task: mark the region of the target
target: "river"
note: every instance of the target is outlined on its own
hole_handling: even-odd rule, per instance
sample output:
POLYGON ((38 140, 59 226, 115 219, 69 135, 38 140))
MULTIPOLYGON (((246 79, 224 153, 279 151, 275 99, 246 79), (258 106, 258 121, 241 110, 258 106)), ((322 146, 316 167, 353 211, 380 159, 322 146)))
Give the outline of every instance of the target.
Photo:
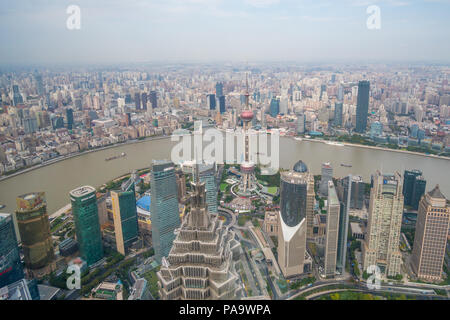
MULTIPOLYGON (((4 180, 0 182, 0 203, 5 204, 6 208, 2 209, 3 212, 13 212, 16 206, 15 201, 16 197, 25 193, 43 190, 46 194, 49 214, 53 213, 69 202, 68 192, 79 186, 90 185, 97 187, 114 178, 132 171, 150 166, 153 159, 170 159, 171 148, 175 143, 168 139, 149 140, 88 153, 35 169, 4 180), (105 162, 105 158, 118 155, 123 152, 127 153, 127 157, 105 162)), ((280 140, 280 167, 290 169, 299 159, 303 160, 314 174, 320 174, 321 162, 331 162, 334 169, 334 176, 339 177, 352 173, 363 176, 364 180, 368 182, 372 173, 379 169, 387 173, 416 168, 422 170, 427 183, 427 191, 432 189, 438 182, 444 195, 450 197, 450 160, 426 157, 419 155, 351 146, 333 146, 319 142, 299 141, 283 136, 280 140), (342 167, 340 163, 351 164, 351 168, 342 167)))

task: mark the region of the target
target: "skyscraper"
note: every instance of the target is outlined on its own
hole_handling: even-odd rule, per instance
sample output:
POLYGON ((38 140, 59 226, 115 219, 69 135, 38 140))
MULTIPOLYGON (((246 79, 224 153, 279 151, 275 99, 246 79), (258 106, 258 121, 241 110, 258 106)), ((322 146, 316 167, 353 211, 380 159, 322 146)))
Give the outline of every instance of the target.
POLYGON ((298 114, 297 112, 297 129, 296 127, 297 134, 301 134, 305 133, 305 127, 306 117, 304 113, 303 112, 299 112, 298 114))
POLYGON ((151 91, 150 94, 150 101, 153 109, 158 108, 157 99, 157 92, 155 91, 151 91))
POLYGON ((319 190, 322 195, 327 196, 328 194, 328 181, 332 181, 333 173, 333 168, 329 162, 328 163, 324 163, 322 164, 321 173, 321 178, 319 190))
POLYGON ((138 110, 142 109, 141 106, 141 94, 138 92, 136 92, 135 95, 135 106, 136 110, 138 110))
POLYGON ((138 223, 135 190, 135 183, 136 177, 134 173, 130 179, 122 184, 120 190, 115 191, 111 191, 112 208, 113 210, 114 227, 117 251, 125 256, 129 248, 138 238, 138 223))
POLYGON ((337 258, 338 250, 339 230, 340 208, 340 204, 335 187, 332 181, 329 181, 328 184, 327 217, 326 234, 325 253, 324 272, 327 277, 332 277, 336 274, 337 258))
POLYGON ((218 209, 217 200, 217 182, 215 174, 216 174, 216 167, 215 163, 211 164, 203 164, 199 165, 199 169, 200 181, 205 184, 206 188, 206 201, 208 208, 208 212, 213 213, 217 213, 218 209))
POLYGON ((14 227, 13 218, 11 214, 0 213, 0 288, 11 284, 24 278, 23 268, 20 257, 20 253, 16 236, 14 227))
POLYGON ((340 180, 339 179, 336 188, 337 195, 340 203, 339 216, 338 242, 337 249, 337 253, 336 266, 338 271, 342 274, 345 269, 347 249, 348 228, 349 220, 349 212, 351 200, 351 195, 353 191, 353 184, 349 182, 352 181, 352 176, 350 175, 340 180))
POLYGON ((35 116, 28 116, 23 119, 23 123, 24 131, 26 134, 30 134, 38 131, 38 127, 37 120, 35 116))
POLYGON ((226 100, 225 96, 219 96, 219 105, 220 113, 222 114, 226 112, 226 100))
POLYGON ((293 171, 281 172, 280 191, 280 213, 279 220, 280 226, 278 234, 278 262, 284 276, 287 277, 298 275, 304 273, 304 267, 307 237, 309 231, 312 237, 314 192, 314 180, 307 167, 302 161, 296 163, 293 171))
POLYGON ((68 130, 72 130, 73 128, 74 119, 73 114, 73 110, 71 108, 67 108, 69 109, 66 109, 67 127, 68 130))
POLYGON ((79 246, 81 257, 89 266, 96 263, 103 258, 103 250, 102 237, 100 228, 97 203, 96 190, 90 186, 85 186, 74 189, 69 193, 72 206, 72 211, 76 232, 77 239, 79 246))
POLYGON ((349 209, 356 209, 360 210, 363 209, 365 197, 365 184, 361 176, 355 176, 347 176, 343 178, 338 180, 337 185, 338 189, 343 188, 345 189, 345 193, 350 193, 349 205, 349 209), (350 183, 351 180, 351 185, 350 183))
POLYGON ((404 170, 404 187, 403 191, 404 199, 404 204, 407 206, 411 206, 417 210, 419 201, 421 197, 425 192, 426 182, 422 177, 422 171, 414 169, 416 170, 404 170))
POLYGON ((450 208, 445 197, 441 192, 438 184, 434 189, 429 192, 421 199, 417 218, 415 234, 411 260, 412 267, 418 278, 427 281, 441 282, 442 278, 443 267, 447 241, 447 237, 450 224, 450 208))
POLYGON ((20 93, 18 85, 14 85, 12 86, 13 98, 12 100, 13 106, 17 106, 18 104, 22 104, 23 102, 23 98, 21 94, 20 93))
POLYGON ((280 110, 280 100, 274 97, 275 98, 272 98, 270 105, 270 113, 271 117, 275 117, 274 118, 279 114, 280 110))
POLYGON ((399 249, 400 234, 403 210, 402 177, 398 172, 393 175, 383 174, 379 171, 372 177, 369 212, 367 231, 367 236, 363 245, 363 269, 367 270, 371 265, 375 265, 379 267, 382 275, 393 276, 400 274, 402 259, 402 255, 399 249))
POLYGON ((210 110, 215 110, 216 108, 216 96, 214 94, 210 94, 208 95, 207 96, 207 101, 209 109, 210 110))
POLYGON ((147 110, 148 97, 146 92, 143 92, 141 96, 141 103, 142 109, 147 110))
POLYGON ((342 127, 343 123, 343 103, 341 102, 337 102, 335 103, 334 118, 334 126, 341 127, 342 127))
POLYGON ((45 88, 43 84, 42 75, 35 71, 34 75, 36 83, 36 87, 38 95, 42 97, 45 95, 45 88))
POLYGON ((344 86, 341 84, 340 84, 338 90, 337 99, 340 103, 341 102, 344 100, 344 86))
POLYGON ((175 174, 175 166, 172 162, 163 160, 159 161, 154 160, 151 173, 151 185, 152 199, 151 203, 152 225, 152 238, 156 261, 161 262, 163 257, 167 257, 170 251, 175 236, 174 232, 180 225, 180 221, 177 194, 177 188, 175 174))
POLYGON ((413 192, 411 201, 411 205, 414 210, 418 210, 419 204, 420 201, 425 192, 426 188, 426 181, 423 176, 419 176, 418 178, 417 176, 414 182, 413 192))
POLYGON ((219 97, 220 97, 224 95, 223 92, 223 83, 219 82, 216 85, 216 96, 219 97))
POLYGON ((24 256, 24 260, 25 266, 29 269, 40 269, 46 267, 54 258, 54 253, 50 229, 49 218, 47 212, 47 207, 45 199, 45 192, 27 194, 20 196, 16 199, 17 205, 17 209, 16 214, 24 256))
POLYGON ((240 295, 239 277, 235 269, 234 262, 239 256, 241 251, 239 242, 234 239, 234 232, 224 225, 216 214, 209 214, 206 199, 205 183, 198 179, 199 173, 194 174, 196 181, 192 183, 193 191, 190 197, 190 211, 185 216, 177 234, 167 258, 162 258, 162 265, 160 270, 157 274, 160 295, 163 300, 208 300, 237 299, 240 295))
POLYGON ((356 126, 355 131, 359 133, 366 133, 368 115, 369 101, 370 81, 360 81, 358 85, 357 107, 356 112, 356 126))

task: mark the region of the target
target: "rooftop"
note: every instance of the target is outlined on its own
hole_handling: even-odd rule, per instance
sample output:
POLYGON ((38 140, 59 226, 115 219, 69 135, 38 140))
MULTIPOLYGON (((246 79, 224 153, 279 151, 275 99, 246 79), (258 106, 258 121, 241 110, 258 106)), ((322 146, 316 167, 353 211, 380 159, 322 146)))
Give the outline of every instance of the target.
POLYGON ((85 186, 74 189, 70 193, 70 195, 76 197, 80 197, 85 196, 91 193, 96 192, 96 189, 90 186, 85 186))
POLYGON ((301 173, 308 172, 308 168, 306 164, 301 160, 299 161, 294 165, 293 169, 296 173, 297 172, 301 173))
POLYGON ((428 193, 428 194, 431 198, 446 199, 445 197, 440 190, 439 185, 438 183, 435 188, 428 193))

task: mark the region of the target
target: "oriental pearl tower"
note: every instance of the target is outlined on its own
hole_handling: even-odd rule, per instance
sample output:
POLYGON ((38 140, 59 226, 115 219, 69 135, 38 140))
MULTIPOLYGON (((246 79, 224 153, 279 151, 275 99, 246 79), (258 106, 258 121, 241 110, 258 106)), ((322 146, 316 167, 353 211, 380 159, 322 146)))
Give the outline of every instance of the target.
POLYGON ((250 111, 249 102, 248 79, 246 75, 246 88, 247 88, 245 96, 246 98, 246 102, 245 109, 241 112, 240 117, 243 122, 244 150, 244 160, 241 165, 240 169, 241 173, 241 179, 239 191, 242 195, 249 195, 252 189, 254 189, 255 176, 254 175, 255 164, 250 160, 250 153, 249 146, 250 142, 249 131, 251 127, 251 123, 254 116, 253 112, 251 109, 250 111))

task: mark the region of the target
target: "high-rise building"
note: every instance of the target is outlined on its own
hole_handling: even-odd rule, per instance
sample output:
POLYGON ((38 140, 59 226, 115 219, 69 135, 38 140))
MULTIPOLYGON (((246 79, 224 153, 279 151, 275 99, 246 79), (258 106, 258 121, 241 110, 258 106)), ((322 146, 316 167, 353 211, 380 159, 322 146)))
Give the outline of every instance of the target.
POLYGON ((125 104, 131 104, 132 102, 131 94, 126 94, 125 97, 125 104))
POLYGON ((11 214, 0 213, 0 288, 11 284, 24 278, 23 266, 21 262, 19 249, 14 226, 13 218, 11 214))
POLYGON ((150 94, 150 101, 153 109, 158 108, 157 97, 157 92, 155 91, 151 91, 150 94))
POLYGON ((224 225, 216 214, 209 214, 207 206, 205 184, 198 179, 198 172, 196 182, 192 183, 193 191, 190 197, 190 210, 184 218, 180 228, 176 232, 176 238, 166 260, 163 256, 161 269, 157 272, 159 291, 162 300, 225 300, 236 299, 240 297, 241 287, 238 274, 235 269, 235 261, 239 258, 241 251, 239 242, 234 239, 234 232, 224 225))
POLYGON ((217 196, 217 188, 216 171, 216 167, 215 162, 211 164, 203 164, 199 165, 199 169, 200 181, 205 184, 206 188, 206 201, 208 208, 208 212, 213 213, 218 213, 217 196))
POLYGON ((275 98, 272 98, 270 105, 270 115, 275 118, 280 112, 280 100, 274 97, 275 98))
POLYGON ((49 265, 54 258, 54 252, 50 230, 50 226, 45 197, 45 193, 31 193, 20 196, 16 199, 17 207, 16 216, 21 239, 25 266, 29 269, 40 269, 49 265))
POLYGON ((371 123, 370 131, 370 135, 371 139, 374 139, 375 137, 379 137, 382 135, 383 131, 383 125, 382 123, 378 121, 373 121, 375 122, 371 123))
POLYGON ((141 103, 142 109, 147 110, 148 97, 146 92, 144 92, 143 94, 142 92, 141 99, 141 103))
POLYGON ((358 85, 357 107, 356 112, 356 126, 355 131, 359 133, 366 133, 368 114, 369 103, 370 81, 360 81, 358 85))
POLYGON ((341 127, 342 127, 343 123, 343 103, 341 102, 337 102, 335 103, 334 118, 334 126, 341 127))
POLYGON ((404 204, 407 206, 411 206, 417 210, 420 199, 423 194, 424 194, 426 185, 426 180, 423 179, 422 175, 422 171, 414 169, 416 170, 404 170, 404 180, 403 184, 404 184, 403 190, 404 200, 404 204))
POLYGON ((340 205, 339 214, 339 222, 338 237, 337 254, 336 265, 337 269, 341 274, 344 272, 346 263, 347 245, 348 230, 349 220, 349 211, 350 207, 353 184, 348 182, 352 181, 352 176, 350 175, 340 180, 339 179, 336 188, 336 190, 340 205))
POLYGON ((419 176, 418 178, 417 176, 414 182, 413 192, 411 201, 411 205, 414 210, 418 210, 420 200, 424 194, 426 189, 426 181, 423 176, 419 176))
POLYGON ((225 113, 226 111, 226 100, 225 96, 219 96, 219 109, 221 114, 225 113))
POLYGON ((402 190, 403 186, 401 174, 397 172, 393 175, 383 174, 379 171, 372 177, 370 199, 368 224, 367 229, 367 236, 363 245, 363 268, 365 271, 372 265, 379 266, 382 275, 395 276, 401 272, 402 255, 399 249, 400 236, 404 201, 402 190))
POLYGON ((21 279, 19 280, 3 287, 0 286, 0 301, 7 300, 14 301, 23 300, 21 301, 28 300, 34 300, 29 288, 27 281, 25 279, 21 279))
POLYGON ((442 279, 443 267, 446 249, 448 233, 450 225, 450 208, 447 204, 447 200, 440 190, 438 184, 434 189, 429 192, 421 199, 418 212, 414 242, 411 259, 412 267, 418 278, 427 281, 440 282, 442 279))
POLYGON ((36 87, 38 95, 42 97, 45 95, 45 89, 42 78, 42 75, 40 74, 36 71, 34 74, 35 79, 36 83, 36 87))
POLYGON ((23 119, 23 123, 24 131, 26 134, 30 134, 38 131, 38 125, 37 120, 35 116, 30 116, 23 119))
POLYGON ((114 227, 117 251, 125 256, 127 253, 129 248, 138 238, 138 222, 135 191, 135 185, 136 175, 133 173, 130 179, 122 184, 120 190, 115 191, 111 191, 112 209, 113 211, 114 227))
POLYGON ((23 98, 21 94, 20 93, 18 85, 13 85, 12 88, 13 98, 12 100, 13 106, 17 106, 18 104, 22 104, 23 102, 23 98))
POLYGON ((81 257, 89 266, 96 263, 103 258, 103 249, 102 238, 99 220, 97 203, 96 190, 90 186, 85 186, 74 189, 69 193, 72 206, 72 211, 75 227, 77 239, 79 246, 81 257))
POLYGON ((325 253, 324 268, 324 272, 327 277, 334 277, 336 273, 338 248, 339 232, 340 208, 341 207, 340 202, 337 195, 336 189, 332 181, 329 181, 328 184, 327 217, 326 232, 325 253))
POLYGON ((216 96, 219 97, 220 97, 224 95, 223 92, 223 83, 219 82, 216 85, 216 96))
POLYGON ((341 102, 344 100, 344 86, 341 84, 340 84, 338 89, 337 100, 341 102))
POLYGON ((156 260, 160 263, 163 257, 167 257, 170 251, 175 236, 174 232, 180 225, 180 220, 178 202, 176 178, 175 177, 175 166, 172 162, 163 160, 159 161, 154 160, 151 173, 151 185, 152 199, 151 203, 152 225, 152 239, 156 260))
POLYGON ((297 114, 297 129, 296 127, 297 134, 301 134, 305 133, 305 127, 306 117, 304 113, 300 112, 298 113, 297 114))
POLYGON ((344 188, 346 193, 350 192, 349 209, 356 209, 360 210, 364 208, 365 192, 365 184, 361 176, 355 176, 351 175, 353 176, 348 176, 338 180, 337 185, 338 189, 340 188, 344 188), (351 186, 350 184, 349 180, 351 182, 351 186))
POLYGON ((322 195, 327 196, 328 194, 328 181, 332 181, 333 173, 333 168, 329 162, 328 163, 324 163, 322 164, 321 173, 321 179, 320 183, 319 190, 322 195))
POLYGON ((70 108, 66 109, 67 126, 68 130, 72 130, 73 128, 74 119, 73 114, 73 110, 70 108))
POLYGON ((208 108, 210 110, 215 110, 216 108, 216 96, 213 94, 209 94, 208 96, 207 94, 207 98, 208 108))
POLYGON ((278 234, 278 263, 285 277, 290 277, 304 273, 304 268, 307 236, 309 231, 312 238, 313 218, 314 190, 314 180, 307 167, 301 160, 294 165, 294 171, 282 172, 280 184, 280 211, 279 222, 280 226, 278 234))
POLYGON ((136 92, 135 95, 135 106, 136 110, 138 110, 142 109, 141 106, 141 94, 138 92, 136 92))

